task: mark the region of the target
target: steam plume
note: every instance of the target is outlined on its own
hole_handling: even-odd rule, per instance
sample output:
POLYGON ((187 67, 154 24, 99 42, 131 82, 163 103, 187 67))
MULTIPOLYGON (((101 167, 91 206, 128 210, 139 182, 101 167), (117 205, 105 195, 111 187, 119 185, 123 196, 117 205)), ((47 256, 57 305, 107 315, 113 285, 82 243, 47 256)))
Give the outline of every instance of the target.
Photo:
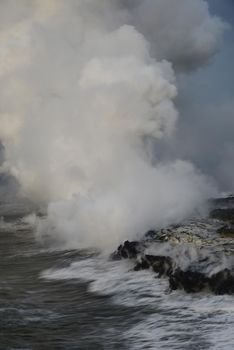
POLYGON ((179 221, 191 213, 208 197, 214 193, 213 186, 189 163, 179 160, 169 163, 156 163, 150 145, 152 139, 168 138, 174 130, 178 114, 173 102, 177 92, 174 68, 178 70, 188 70, 207 62, 217 49, 225 24, 217 18, 210 16, 206 3, 201 0, 172 0, 139 1, 105 0, 78 0, 24 1, 1 1, 1 14, 3 18, 0 35, 2 54, 0 58, 1 109, 0 118, 0 136, 6 151, 6 160, 4 167, 9 169, 19 180, 25 193, 36 201, 48 204, 48 219, 40 225, 39 231, 48 233, 60 238, 65 244, 83 246, 92 245, 115 244, 126 236, 130 237, 154 227, 159 227, 171 222, 179 221))

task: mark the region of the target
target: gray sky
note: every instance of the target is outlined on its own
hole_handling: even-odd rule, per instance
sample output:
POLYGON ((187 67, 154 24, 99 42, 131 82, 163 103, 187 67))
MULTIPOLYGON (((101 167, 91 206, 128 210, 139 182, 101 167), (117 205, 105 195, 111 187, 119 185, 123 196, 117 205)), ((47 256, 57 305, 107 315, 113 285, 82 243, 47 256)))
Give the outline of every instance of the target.
POLYGON ((210 10, 212 13, 222 18, 230 24, 230 29, 225 33, 220 51, 212 59, 210 63, 189 75, 181 75, 179 78, 179 97, 177 101, 178 107, 180 111, 180 117, 176 135, 172 143, 171 152, 175 156, 179 156, 192 161, 205 173, 215 178, 221 190, 234 191, 234 71, 233 67, 234 47, 234 0, 209 0, 210 10))

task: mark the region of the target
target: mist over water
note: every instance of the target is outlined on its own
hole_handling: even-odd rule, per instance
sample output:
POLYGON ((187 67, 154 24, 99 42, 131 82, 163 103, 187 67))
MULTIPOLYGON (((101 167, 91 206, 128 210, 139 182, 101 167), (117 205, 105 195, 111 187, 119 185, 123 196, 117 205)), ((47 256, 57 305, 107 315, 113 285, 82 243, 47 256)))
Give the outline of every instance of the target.
POLYGON ((5 148, 6 159, 2 168, 9 171, 20 181, 23 193, 36 202, 48 206, 48 218, 38 221, 38 236, 49 235, 62 242, 66 247, 109 246, 115 247, 124 237, 133 238, 152 228, 157 228, 180 221, 202 207, 205 200, 216 194, 215 185, 189 162, 175 158, 169 162, 155 157, 154 142, 170 138, 174 131, 179 114, 173 101, 177 95, 176 76, 178 72, 189 72, 207 63, 218 50, 222 35, 227 25, 218 18, 210 15, 207 3, 202 0, 179 0, 175 2, 167 0, 125 1, 117 0, 61 1, 1 1, 1 15, 0 39, 2 50, 0 61, 0 83, 3 88, 0 98, 0 137, 5 148))

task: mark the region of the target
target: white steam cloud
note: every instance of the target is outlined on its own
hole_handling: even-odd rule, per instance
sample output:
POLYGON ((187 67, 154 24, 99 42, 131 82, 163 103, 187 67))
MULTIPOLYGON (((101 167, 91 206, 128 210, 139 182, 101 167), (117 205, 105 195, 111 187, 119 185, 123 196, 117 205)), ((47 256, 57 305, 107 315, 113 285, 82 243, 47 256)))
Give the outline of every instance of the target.
POLYGON ((173 102, 177 93, 174 69, 188 70, 208 61, 217 49, 225 24, 220 20, 210 16, 207 5, 203 0, 125 0, 44 0, 32 1, 2 0, 0 6, 0 42, 1 46, 0 63, 1 104, 0 117, 0 137, 6 149, 6 160, 4 167, 9 169, 19 180, 25 193, 36 201, 48 204, 48 219, 39 225, 40 233, 46 233, 58 238, 68 246, 92 246, 115 245, 125 237, 131 238, 149 229, 179 221, 189 215, 207 198, 213 194, 214 189, 202 175, 189 163, 177 159, 172 163, 155 164, 150 145, 150 138, 160 139, 169 137, 174 130, 178 114, 173 102))
POLYGON ((181 0, 177 1, 169 0, 129 0, 128 3, 131 4, 131 13, 133 10, 133 16, 132 21, 136 26, 145 36, 151 44, 151 52, 159 59, 165 58, 173 63, 174 67, 178 70, 187 71, 198 67, 205 63, 217 52, 222 36, 224 30, 228 28, 228 25, 221 21, 218 17, 210 16, 207 2, 202 0, 181 0))

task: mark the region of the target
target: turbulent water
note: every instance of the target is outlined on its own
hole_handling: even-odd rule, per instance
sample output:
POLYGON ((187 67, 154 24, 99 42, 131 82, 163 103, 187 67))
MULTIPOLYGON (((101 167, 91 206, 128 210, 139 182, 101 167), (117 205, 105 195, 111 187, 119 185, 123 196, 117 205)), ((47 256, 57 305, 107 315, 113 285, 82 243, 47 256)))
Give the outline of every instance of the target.
MULTIPOLYGON (((202 96, 198 105, 211 98, 204 83, 204 94, 196 91, 196 81, 190 90, 192 73, 211 62, 213 57, 221 48, 222 39, 229 27, 218 15, 212 13, 206 0, 99 0, 0 0, 0 171, 0 350, 21 350, 176 349, 232 349, 234 344, 233 328, 234 320, 233 296, 214 296, 216 291, 193 294, 169 290, 169 278, 176 284, 176 272, 160 279, 150 270, 134 272, 134 262, 130 259, 115 261, 104 250, 115 250, 123 240, 144 240, 141 235, 150 230, 179 225, 196 212, 200 213, 204 203, 218 194, 214 182, 192 164, 190 154, 201 164, 207 159, 205 169, 210 166, 212 180, 218 172, 227 186, 232 179, 228 154, 231 138, 223 131, 232 129, 225 118, 213 118, 211 123, 201 109, 202 128, 198 117, 191 119, 196 112, 193 94, 202 96), (17 202, 1 203, 2 196, 12 196, 18 191, 38 205, 47 207, 46 218, 41 211, 35 229, 30 204, 17 202), (217 128, 225 138, 222 147, 217 136, 217 128), (103 251, 80 250, 92 246, 103 251), (212 153, 217 159, 217 166, 213 166, 212 153), (197 133, 196 144, 191 143, 197 133), (183 116, 178 124, 179 115, 183 116)), ((155 241, 146 248, 157 249, 165 246, 167 261, 186 263, 196 258, 213 268, 216 262, 230 278, 227 284, 232 295, 234 276, 230 276, 228 263, 233 266, 233 247, 230 241, 220 241, 217 230, 212 225, 189 221, 188 234, 177 228, 178 238, 159 247, 155 241), (183 240, 191 239, 191 249, 183 249, 183 240), (208 251, 212 259, 204 260, 208 251), (198 242, 203 249, 192 246, 198 242)), ((220 227, 222 235, 230 234, 234 236, 234 213, 232 222, 220 227)), ((226 108, 222 107, 219 115, 226 116, 226 108)), ((201 72, 201 83, 207 77, 201 72)))
POLYGON ((0 222, 0 270, 0 350, 59 349, 78 350, 105 349, 228 349, 233 349, 234 339, 233 331, 234 321, 233 296, 215 296, 204 293, 189 295, 181 291, 169 292, 167 279, 158 279, 149 271, 134 272, 130 261, 110 261, 107 256, 101 255, 93 251, 82 251, 74 250, 66 251, 56 250, 36 242, 30 222, 22 217, 22 208, 14 211, 10 205, 1 212, 12 214, 0 222))

